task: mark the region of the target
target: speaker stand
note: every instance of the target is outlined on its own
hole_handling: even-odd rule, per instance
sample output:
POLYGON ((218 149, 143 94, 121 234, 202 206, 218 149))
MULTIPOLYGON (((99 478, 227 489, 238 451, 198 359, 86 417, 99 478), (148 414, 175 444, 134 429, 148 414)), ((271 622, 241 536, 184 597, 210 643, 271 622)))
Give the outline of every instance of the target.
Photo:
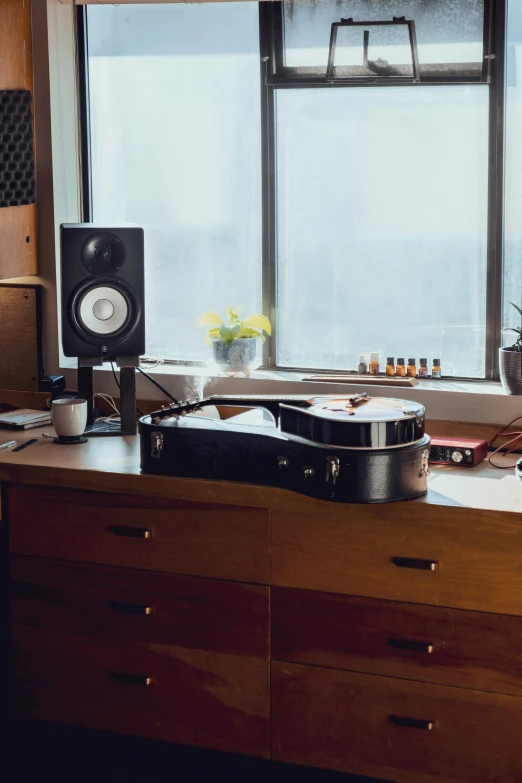
POLYGON ((94 408, 93 371, 94 367, 102 365, 103 361, 96 357, 78 359, 78 397, 87 401, 87 420, 86 435, 135 435, 137 431, 136 416, 136 368, 139 364, 139 357, 116 357, 116 363, 120 370, 120 428, 115 426, 105 431, 97 430, 94 420, 94 408))

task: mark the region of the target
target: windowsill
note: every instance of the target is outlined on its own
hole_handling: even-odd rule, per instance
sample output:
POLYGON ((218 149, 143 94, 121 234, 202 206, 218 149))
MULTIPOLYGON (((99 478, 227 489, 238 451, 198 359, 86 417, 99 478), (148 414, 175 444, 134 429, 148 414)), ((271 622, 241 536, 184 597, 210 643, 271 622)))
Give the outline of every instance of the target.
MULTIPOLYGON (((522 413, 522 401, 520 397, 505 394, 499 382, 421 380, 417 386, 410 388, 356 384, 329 383, 301 380, 310 373, 276 370, 259 370, 252 372, 250 377, 230 377, 212 374, 210 368, 185 365, 162 365, 149 370, 145 363, 142 368, 178 399, 189 399, 206 397, 215 394, 314 394, 347 394, 353 391, 366 391, 375 396, 386 396, 417 400, 426 406, 427 418, 482 423, 505 424, 522 413)), ((95 368, 95 389, 119 396, 109 366, 95 368)), ((137 398, 155 400, 160 403, 165 401, 165 396, 140 374, 137 378, 137 398)), ((69 388, 76 388, 76 371, 64 370, 69 388)))
MULTIPOLYGON (((328 372, 308 371, 258 369, 252 372, 249 377, 242 376, 228 377, 223 374, 213 374, 209 368, 190 364, 182 365, 167 364, 158 366, 151 370, 147 370, 147 363, 142 363, 142 369, 149 373, 167 376, 198 377, 213 381, 230 382, 235 386, 241 382, 249 385, 290 383, 306 384, 306 389, 301 393, 306 393, 308 387, 326 387, 330 390, 334 387, 336 391, 343 388, 347 394, 352 387, 358 389, 363 387, 365 391, 373 390, 379 396, 401 396, 405 393, 434 391, 441 392, 459 392, 506 396, 500 382, 473 380, 450 380, 418 379, 418 385, 413 387, 396 387, 387 385, 366 384, 362 383, 352 384, 303 380, 313 375, 328 375, 328 372)), ((273 393, 283 392, 278 387, 273 393)), ((105 365, 103 369, 110 369, 105 365)))

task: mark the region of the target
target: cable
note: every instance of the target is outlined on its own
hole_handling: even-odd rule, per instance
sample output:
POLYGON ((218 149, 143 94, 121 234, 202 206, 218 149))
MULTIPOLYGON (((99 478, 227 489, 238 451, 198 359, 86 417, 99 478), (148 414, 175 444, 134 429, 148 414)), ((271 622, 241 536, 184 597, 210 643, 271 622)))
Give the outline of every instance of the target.
POLYGON ((147 373, 143 371, 140 367, 135 368, 143 375, 152 383, 174 403, 179 405, 179 401, 174 397, 162 386, 156 381, 147 373))
POLYGON ((111 361, 111 368, 114 379, 119 390, 120 388, 120 383, 117 377, 114 366, 114 362, 111 361))
POLYGON ((99 398, 105 401, 114 410, 117 415, 121 415, 112 396, 104 393, 95 393, 93 398, 99 398))
POLYGON ((506 433, 506 430, 522 417, 522 416, 518 416, 511 421, 500 430, 491 440, 488 444, 490 448, 496 440, 501 437, 506 438, 510 438, 505 443, 494 450, 488 457, 488 461, 491 466, 499 469, 508 470, 512 470, 516 464, 507 466, 503 465, 498 465, 492 462, 492 458, 499 452, 503 452, 507 455, 516 451, 522 439, 522 432, 512 432, 506 433))

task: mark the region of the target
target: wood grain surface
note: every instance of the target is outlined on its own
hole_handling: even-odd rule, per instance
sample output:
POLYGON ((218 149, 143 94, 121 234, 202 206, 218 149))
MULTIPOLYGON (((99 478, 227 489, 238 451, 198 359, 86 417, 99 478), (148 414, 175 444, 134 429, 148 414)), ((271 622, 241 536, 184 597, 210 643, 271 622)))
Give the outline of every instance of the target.
POLYGON ((271 516, 272 582, 276 585, 394 600, 507 614, 522 615, 522 522, 517 515, 507 519, 500 514, 495 516, 476 510, 464 514, 448 506, 442 515, 436 506, 426 506, 420 516, 414 503, 403 503, 378 506, 359 506, 348 509, 296 514, 274 511, 271 516), (436 570, 397 567, 393 558, 414 558, 438 563, 436 570))
MULTIPOLYGON (((41 360, 41 336, 39 328, 40 291, 32 287, 0 285, 0 376, 2 385, 8 388, 34 392, 38 390, 40 376, 42 371, 41 360)), ((3 397, 0 401, 7 402, 3 397)))
MULTIPOLYGON (((137 436, 127 437, 93 438, 80 446, 61 446, 39 436, 43 433, 54 435, 54 430, 49 427, 17 435, 17 442, 37 438, 39 442, 20 452, 0 451, 0 482, 68 488, 89 491, 219 503, 231 506, 244 506, 301 513, 327 511, 338 518, 348 520, 359 507, 348 504, 337 504, 316 500, 291 491, 257 485, 229 482, 154 476, 140 473, 139 440, 137 436)), ((467 519, 475 515, 474 509, 480 510, 481 519, 489 515, 492 522, 499 518, 519 522, 522 511, 522 489, 513 472, 497 470, 484 463, 472 469, 446 466, 431 466, 427 495, 423 498, 381 507, 393 516, 400 516, 405 508, 411 508, 419 520, 424 519, 425 507, 436 507, 436 513, 441 515, 444 508, 451 507, 452 519, 467 519)), ((512 458, 499 458, 512 465, 512 458)), ((5 440, 9 440, 9 433, 5 431, 5 440)))
POLYGON ((99 564, 267 584, 269 576, 269 544, 268 513, 264 510, 143 497, 137 498, 123 495, 67 491, 34 487, 10 486, 8 492, 11 553, 99 564), (122 536, 120 528, 131 528, 131 532, 150 531, 150 538, 122 536))
POLYGON ((272 692, 272 755, 276 760, 329 768, 408 783, 455 783, 465 781, 472 783, 519 783, 522 778, 522 758, 520 754, 520 738, 522 731, 522 714, 520 698, 514 697, 300 665, 274 662, 271 669, 272 692), (434 722, 433 730, 395 724, 394 718, 434 722))
POLYGON ((14 624, 13 629, 13 669, 15 714, 21 716, 81 726, 259 756, 267 756, 269 751, 269 663, 265 660, 191 650, 184 648, 49 630, 14 624), (151 679, 150 686, 134 679, 146 677, 151 679))
MULTIPOLYGON (((32 61, 31 12, 31 0, 1 0, 0 5, 0 90, 11 89, 25 89, 32 92, 33 86, 32 61)), ((37 273, 36 235, 36 205, 32 204, 21 206, 0 208, 0 279, 16 278, 37 273)), ((29 387, 20 385, 21 390, 29 387)))
POLYGON ((50 628, 119 637, 140 641, 255 657, 268 657, 268 588, 234 582, 120 568, 114 568, 12 555, 10 567, 11 614, 14 622, 50 628))
POLYGON ((277 587, 271 588, 271 655, 277 659, 433 683, 522 696, 522 618, 461 610, 277 587))

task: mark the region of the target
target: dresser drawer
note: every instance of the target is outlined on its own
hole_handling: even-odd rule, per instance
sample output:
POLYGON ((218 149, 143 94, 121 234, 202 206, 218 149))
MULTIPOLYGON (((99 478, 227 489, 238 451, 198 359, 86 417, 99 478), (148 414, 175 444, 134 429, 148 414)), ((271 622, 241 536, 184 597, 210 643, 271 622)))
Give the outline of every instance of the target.
POLYGON ((273 658, 316 665, 522 696, 522 618, 476 612, 287 588, 274 587, 271 591, 271 641, 273 658))
POLYGON ((190 650, 177 647, 147 644, 31 627, 13 624, 13 685, 15 713, 20 716, 111 731, 252 755, 267 756, 269 748, 269 682, 268 661, 190 650))
POLYGON ((11 613, 14 622, 64 630, 84 632, 189 648, 257 657, 268 658, 268 587, 194 577, 48 560, 14 555, 11 560, 11 613))
POLYGON ((353 506, 303 514, 275 512, 271 516, 272 584, 346 594, 507 614, 522 615, 522 522, 519 515, 446 507, 441 512, 436 506, 411 501, 377 506, 353 506))
POLYGON ((518 697, 493 694, 299 665, 273 662, 272 669, 272 756, 276 760, 328 768, 408 783, 453 783, 464 781, 471 783, 519 783, 522 779, 522 758, 520 754, 520 739, 522 732, 522 701, 518 697))
POLYGON ((268 511, 261 509, 224 506, 154 498, 40 488, 14 485, 8 488, 8 505, 11 551, 15 553, 61 559, 267 584, 269 572, 269 544, 268 511))

